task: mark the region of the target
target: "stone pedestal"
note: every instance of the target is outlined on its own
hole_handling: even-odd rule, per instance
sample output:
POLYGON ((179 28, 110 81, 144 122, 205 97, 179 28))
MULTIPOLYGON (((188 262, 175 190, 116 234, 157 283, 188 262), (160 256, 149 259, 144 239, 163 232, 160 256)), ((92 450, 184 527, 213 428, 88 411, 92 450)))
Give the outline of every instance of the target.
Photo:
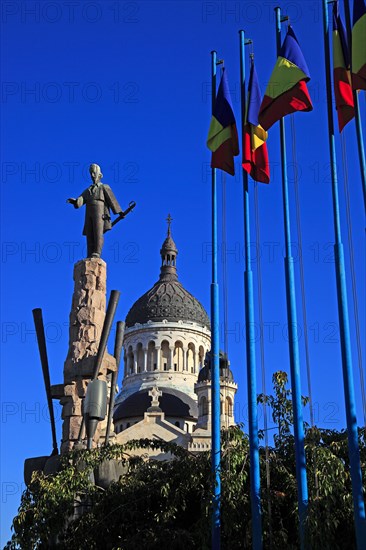
MULTIPOLYGON (((61 453, 70 451, 77 440, 82 419, 82 403, 88 383, 91 379, 97 353, 106 310, 106 264, 102 259, 95 258, 78 261, 74 267, 74 290, 70 315, 69 334, 69 348, 64 367, 64 381, 63 394, 59 400, 63 407, 62 411, 63 425, 61 453)), ((116 368, 115 358, 106 352, 102 364, 98 378, 105 380, 116 368)), ((99 426, 94 439, 96 445, 101 434, 99 426)))

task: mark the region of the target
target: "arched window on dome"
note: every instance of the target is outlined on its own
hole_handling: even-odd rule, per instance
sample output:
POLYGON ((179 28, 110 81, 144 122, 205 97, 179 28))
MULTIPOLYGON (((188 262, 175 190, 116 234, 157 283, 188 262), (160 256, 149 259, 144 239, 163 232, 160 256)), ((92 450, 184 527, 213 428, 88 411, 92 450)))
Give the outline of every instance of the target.
POLYGON ((234 416, 233 415, 233 403, 231 397, 227 396, 225 402, 225 414, 230 417, 234 416))
POLYGON ((128 370, 127 355, 126 350, 124 350, 124 376, 127 376, 128 374, 128 370))
POLYGON ((169 364, 169 343, 167 340, 163 340, 161 344, 161 370, 163 370, 167 371, 169 367, 168 362, 169 364))
POLYGON ((129 346, 128 349, 127 358, 128 368, 128 372, 129 374, 133 374, 134 370, 134 355, 133 351, 132 346, 129 346))
POLYGON ((196 372, 195 369, 195 347, 193 343, 189 343, 188 345, 187 356, 187 370, 192 373, 196 372))
POLYGON ((175 427, 176 425, 179 429, 180 427, 180 423, 181 422, 177 421, 175 423, 175 427))
POLYGON ((205 353, 203 345, 199 346, 199 354, 198 352, 199 358, 199 368, 201 369, 204 365, 204 361, 205 353))
POLYGON ((199 415, 200 417, 208 415, 208 402, 206 397, 202 395, 199 401, 199 415))
POLYGON ((136 350, 137 356, 137 372, 139 373, 143 372, 144 360, 144 355, 142 343, 138 343, 137 346, 136 350))
POLYGON ((189 432, 189 425, 186 421, 184 425, 184 429, 188 434, 189 432))
POLYGON ((156 359, 156 355, 155 342, 151 340, 148 344, 147 353, 147 369, 148 371, 152 371, 156 369, 157 362, 156 359))
POLYGON ((182 371, 184 366, 184 358, 183 343, 180 341, 176 341, 174 346, 173 365, 175 371, 182 371))

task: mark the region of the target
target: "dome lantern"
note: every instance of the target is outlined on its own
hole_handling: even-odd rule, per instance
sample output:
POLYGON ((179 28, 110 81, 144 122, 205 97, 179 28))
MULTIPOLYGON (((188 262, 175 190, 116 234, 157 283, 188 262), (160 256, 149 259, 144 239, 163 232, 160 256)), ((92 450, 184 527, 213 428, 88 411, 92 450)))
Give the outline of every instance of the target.
POLYGON ((176 259, 178 252, 177 248, 173 239, 171 235, 171 223, 173 219, 169 213, 166 220, 168 224, 167 236, 164 242, 160 251, 162 261, 161 266, 160 281, 178 281, 176 266, 176 259))

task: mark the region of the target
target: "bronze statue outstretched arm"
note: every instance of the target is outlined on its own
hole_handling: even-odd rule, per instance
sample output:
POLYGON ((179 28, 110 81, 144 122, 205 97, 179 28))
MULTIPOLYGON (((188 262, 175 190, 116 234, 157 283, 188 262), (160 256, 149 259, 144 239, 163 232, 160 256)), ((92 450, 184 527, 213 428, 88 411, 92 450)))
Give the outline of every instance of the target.
POLYGON ((68 203, 73 204, 74 208, 80 208, 84 203, 83 197, 81 196, 76 199, 74 198, 69 198, 65 201, 68 203))

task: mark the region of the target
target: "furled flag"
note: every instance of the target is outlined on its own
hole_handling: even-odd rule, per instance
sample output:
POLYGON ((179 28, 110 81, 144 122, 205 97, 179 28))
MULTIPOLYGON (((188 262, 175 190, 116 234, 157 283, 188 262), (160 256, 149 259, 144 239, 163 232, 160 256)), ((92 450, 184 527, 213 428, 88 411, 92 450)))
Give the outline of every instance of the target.
POLYGON ((353 13, 352 44, 352 85, 354 90, 366 90, 366 8, 364 0, 354 0, 353 13))
POLYGON ((252 61, 248 90, 248 101, 244 126, 243 147, 243 157, 242 166, 254 180, 264 183, 269 183, 270 179, 270 172, 268 158, 268 154, 266 142, 268 135, 267 133, 258 122, 258 115, 261 102, 261 94, 254 64, 252 61))
POLYGON ((223 69, 222 75, 214 107, 208 135, 207 142, 207 146, 212 152, 211 167, 220 169, 232 175, 235 175, 234 159, 239 153, 238 137, 235 118, 234 116, 229 88, 225 69, 223 69))
POLYGON ((339 132, 341 132, 346 124, 354 117, 354 106, 353 93, 351 85, 350 65, 349 52, 347 42, 345 29, 339 13, 339 4, 337 0, 333 5, 333 73, 335 100, 338 117, 339 132))
POLYGON ((259 117, 259 122, 266 131, 276 122, 284 116, 297 111, 310 111, 313 109, 312 104, 306 83, 310 80, 309 71, 292 27, 289 27, 269 82, 260 108, 259 117))

